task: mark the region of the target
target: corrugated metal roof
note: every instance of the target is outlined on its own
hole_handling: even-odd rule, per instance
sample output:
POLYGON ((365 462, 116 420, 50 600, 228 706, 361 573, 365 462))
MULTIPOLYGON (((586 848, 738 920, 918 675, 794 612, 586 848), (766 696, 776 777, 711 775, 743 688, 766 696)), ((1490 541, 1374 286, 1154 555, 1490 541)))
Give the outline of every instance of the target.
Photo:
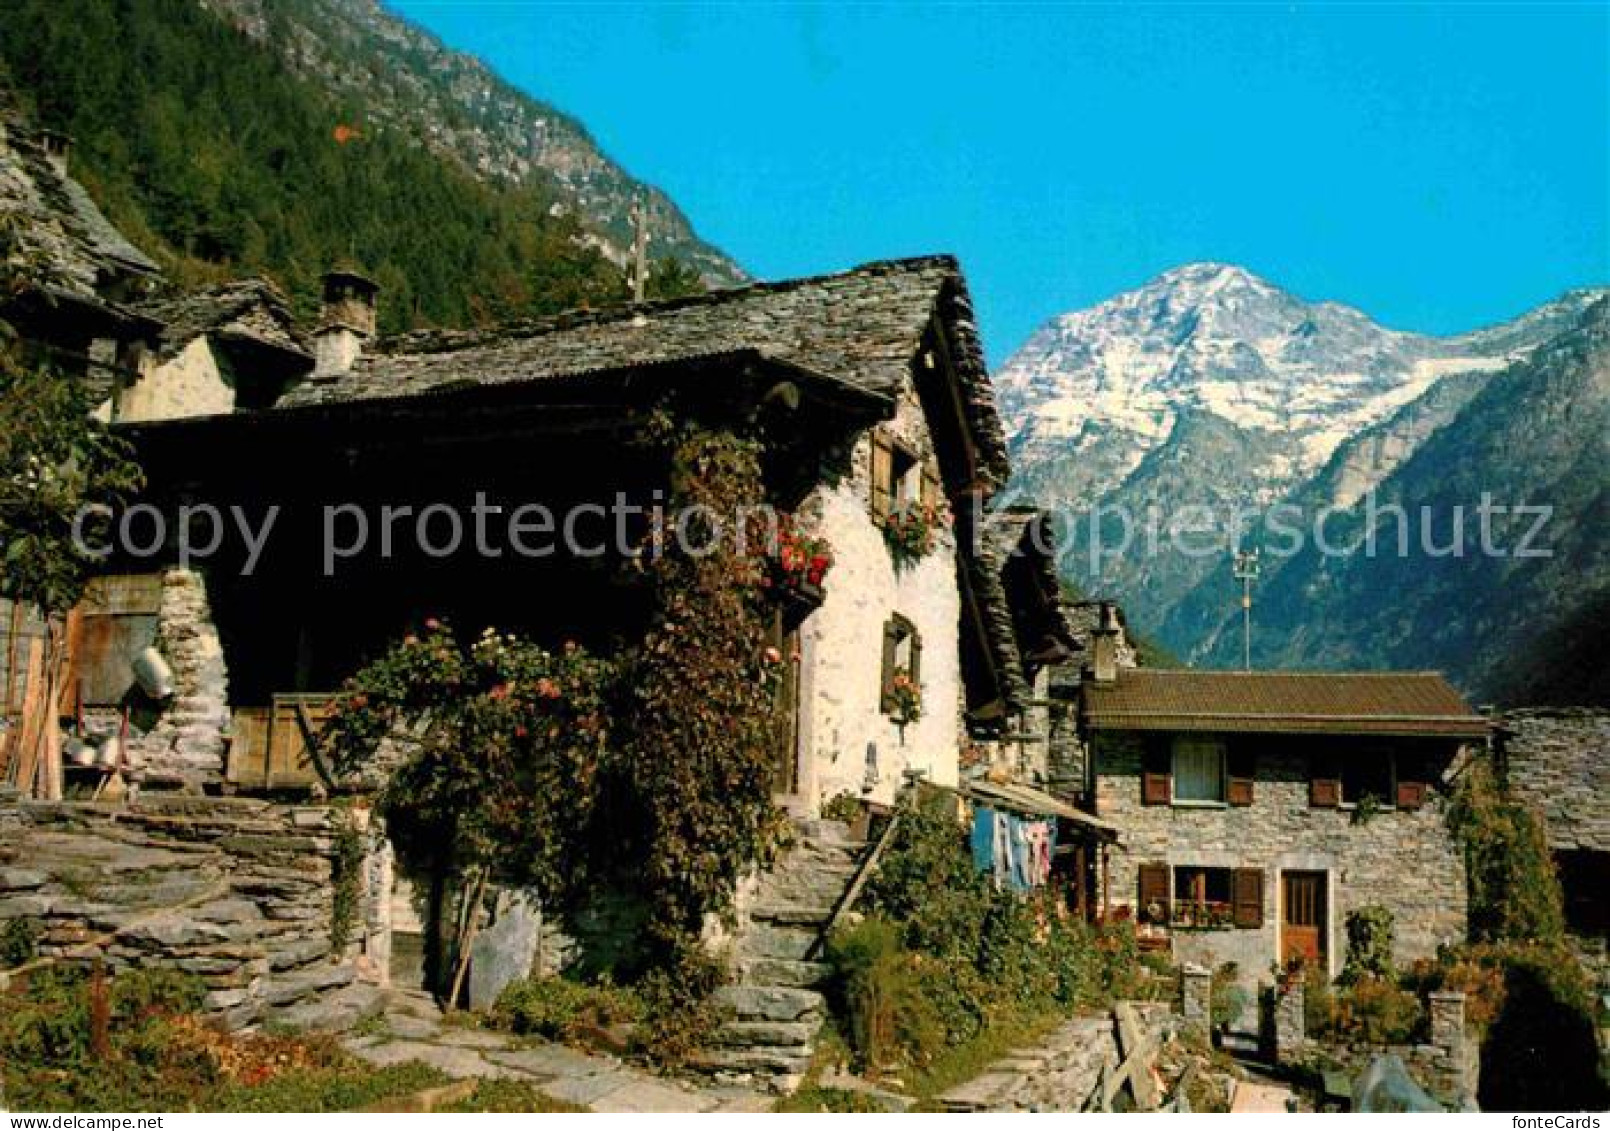
POLYGON ((1121 669, 1111 684, 1084 684, 1084 717, 1091 730, 1109 730, 1417 735, 1479 738, 1486 734, 1489 725, 1438 672, 1245 672, 1121 669))

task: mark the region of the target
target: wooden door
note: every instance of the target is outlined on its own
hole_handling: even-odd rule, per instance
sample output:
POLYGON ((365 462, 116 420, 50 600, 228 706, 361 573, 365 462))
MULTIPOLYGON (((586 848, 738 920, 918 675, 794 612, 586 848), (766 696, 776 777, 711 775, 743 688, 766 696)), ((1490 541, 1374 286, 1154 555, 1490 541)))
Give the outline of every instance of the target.
POLYGON ((1281 960, 1284 965, 1300 959, 1307 965, 1325 967, 1327 924, 1325 893, 1325 874, 1321 872, 1284 872, 1282 879, 1282 909, 1281 960))

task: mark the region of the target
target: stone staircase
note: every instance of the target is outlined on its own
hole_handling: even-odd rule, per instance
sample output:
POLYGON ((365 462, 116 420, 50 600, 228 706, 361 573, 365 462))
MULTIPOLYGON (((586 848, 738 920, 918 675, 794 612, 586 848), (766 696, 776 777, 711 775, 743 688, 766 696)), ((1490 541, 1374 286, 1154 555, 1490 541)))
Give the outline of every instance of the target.
POLYGON ((719 990, 719 1000, 733 1015, 703 1059, 704 1068, 783 1092, 795 1089, 807 1071, 827 1009, 822 989, 831 970, 820 958, 818 938, 857 871, 865 844, 851 839, 844 823, 815 819, 795 820, 793 844, 772 868, 745 886, 739 897, 739 922, 735 935, 736 982, 719 990))

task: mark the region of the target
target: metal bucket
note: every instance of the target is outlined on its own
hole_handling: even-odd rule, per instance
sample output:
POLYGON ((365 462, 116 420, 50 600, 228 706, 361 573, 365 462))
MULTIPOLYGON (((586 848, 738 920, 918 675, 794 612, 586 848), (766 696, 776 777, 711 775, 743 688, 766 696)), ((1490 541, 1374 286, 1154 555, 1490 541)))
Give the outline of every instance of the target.
POLYGON ((172 668, 154 646, 148 646, 139 653, 132 662, 132 668, 137 681, 145 694, 155 700, 165 700, 172 697, 175 691, 172 668))

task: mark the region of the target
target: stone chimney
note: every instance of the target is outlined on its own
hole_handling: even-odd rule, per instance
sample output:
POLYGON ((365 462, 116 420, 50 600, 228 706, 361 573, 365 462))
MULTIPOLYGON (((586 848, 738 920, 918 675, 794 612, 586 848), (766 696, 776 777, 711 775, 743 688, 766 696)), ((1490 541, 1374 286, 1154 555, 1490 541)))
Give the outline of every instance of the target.
POLYGON ((42 129, 38 131, 38 140, 49 162, 59 175, 66 177, 68 173, 69 156, 72 144, 70 135, 56 130, 42 129))
POLYGON ((314 379, 331 379, 349 371, 361 353, 363 344, 375 336, 377 284, 354 271, 328 271, 323 277, 323 302, 320 323, 314 333, 315 358, 314 379))
POLYGON ((1098 626, 1092 634, 1092 652, 1091 673, 1095 683, 1111 683, 1117 681, 1119 630, 1115 607, 1109 602, 1102 602, 1100 606, 1098 626))

